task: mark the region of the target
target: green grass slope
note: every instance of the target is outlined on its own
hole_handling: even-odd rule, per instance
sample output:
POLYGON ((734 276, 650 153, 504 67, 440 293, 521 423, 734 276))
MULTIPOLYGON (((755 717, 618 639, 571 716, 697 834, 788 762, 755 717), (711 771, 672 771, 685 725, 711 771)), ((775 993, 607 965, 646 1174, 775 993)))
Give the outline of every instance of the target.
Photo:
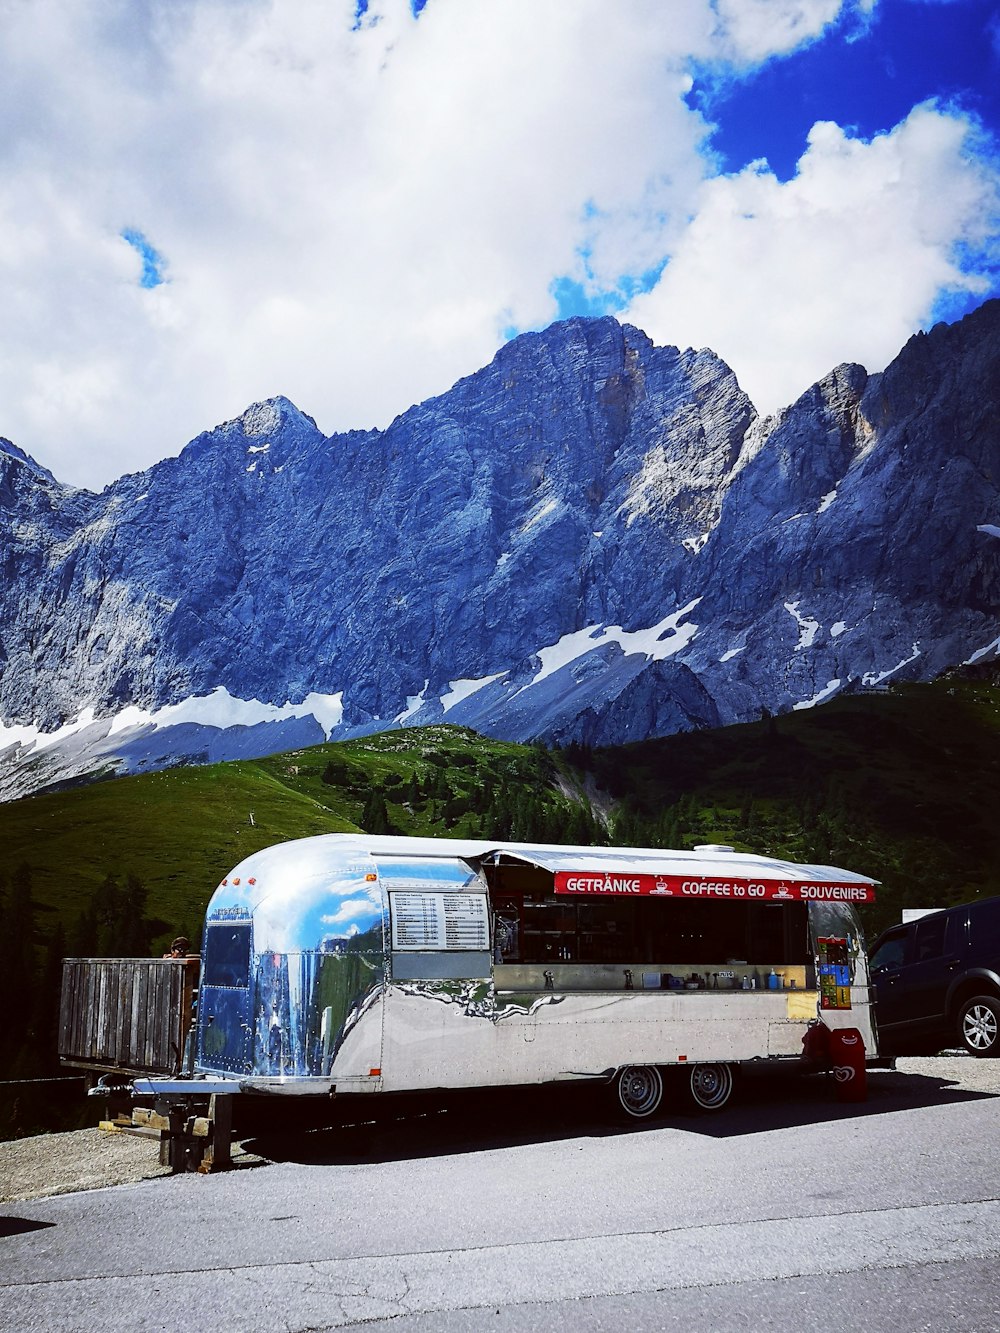
MULTIPOLYGON (((22 863, 30 866, 37 944, 43 944, 59 921, 70 939, 74 923, 109 876, 139 878, 148 893, 147 914, 155 920, 154 945, 164 944, 182 925, 195 939, 210 895, 222 877, 246 855, 280 841, 325 833, 360 830, 434 836, 481 836, 484 818, 491 828, 504 794, 513 805, 512 793, 542 793, 552 817, 547 830, 521 827, 521 837, 546 832, 555 837, 572 823, 572 803, 558 798, 552 787, 554 763, 536 749, 488 740, 462 728, 434 727, 315 747, 258 760, 170 770, 98 782, 0 805, 0 882, 22 863)), ((595 831, 588 826, 576 831, 583 838, 595 831)))
POLYGON ((60 920, 66 932, 108 875, 139 877, 148 892, 148 914, 158 922, 157 945, 182 923, 195 937, 208 898, 218 881, 243 857, 275 841, 346 830, 686 847, 717 840, 743 849, 841 865, 882 879, 878 906, 867 914, 869 931, 898 919, 902 906, 933 906, 1000 891, 1000 688, 989 679, 954 679, 841 698, 825 706, 737 727, 685 734, 592 753, 575 746, 556 753, 487 739, 463 728, 440 726, 385 734, 247 761, 115 779, 0 805, 0 881, 22 862, 31 865, 38 945, 60 920), (584 813, 586 789, 613 814, 609 829, 584 813))

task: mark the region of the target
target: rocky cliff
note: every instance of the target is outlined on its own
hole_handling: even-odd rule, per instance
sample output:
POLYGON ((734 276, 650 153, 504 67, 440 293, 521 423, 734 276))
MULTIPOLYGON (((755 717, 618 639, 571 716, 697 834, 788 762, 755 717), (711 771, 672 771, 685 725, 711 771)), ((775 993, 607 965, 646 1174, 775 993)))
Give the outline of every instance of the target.
POLYGON ((928 678, 957 663, 998 653, 1000 577, 1000 302, 988 303, 961 322, 914 337, 882 375, 842 365, 776 417, 760 420, 729 369, 712 352, 657 348, 638 330, 609 319, 568 321, 508 343, 489 366, 377 431, 326 436, 285 398, 257 404, 145 473, 122 478, 98 496, 64 487, 11 444, 0 440, 0 794, 10 796, 83 773, 238 755, 444 717, 500 736, 609 743, 807 706, 847 689, 906 676, 928 678))

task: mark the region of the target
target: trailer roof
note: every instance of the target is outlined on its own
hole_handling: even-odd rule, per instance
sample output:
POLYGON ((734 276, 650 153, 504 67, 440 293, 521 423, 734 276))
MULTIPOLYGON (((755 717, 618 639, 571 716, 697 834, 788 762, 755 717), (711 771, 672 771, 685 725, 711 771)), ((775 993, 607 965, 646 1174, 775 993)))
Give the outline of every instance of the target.
POLYGON ((526 847, 510 844, 496 848, 496 854, 523 861, 553 872, 631 873, 674 877, 695 875, 714 878, 751 878, 798 883, 830 882, 872 885, 879 881, 836 867, 796 863, 752 854, 718 849, 686 851, 624 848, 526 847))
POLYGON ((268 869, 288 872, 293 862, 299 874, 322 875, 342 867, 347 858, 370 858, 379 865, 396 858, 429 863, 457 858, 475 864, 513 860, 554 872, 637 873, 726 879, 739 877, 796 883, 833 882, 841 884, 876 885, 878 880, 836 867, 805 864, 735 851, 712 844, 690 850, 625 847, 601 847, 489 840, 379 836, 349 833, 320 835, 277 844, 253 854, 233 870, 223 883, 234 883, 233 877, 268 869))

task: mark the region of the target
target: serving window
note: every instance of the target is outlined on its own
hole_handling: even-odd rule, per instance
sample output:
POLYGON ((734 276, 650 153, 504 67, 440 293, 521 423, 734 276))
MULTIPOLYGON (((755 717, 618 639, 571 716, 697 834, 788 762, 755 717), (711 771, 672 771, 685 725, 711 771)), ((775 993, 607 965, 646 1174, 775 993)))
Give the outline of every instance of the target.
POLYGON ((811 961, 807 922, 807 908, 804 903, 714 902, 699 900, 670 900, 624 897, 567 900, 564 896, 532 891, 494 895, 495 960, 502 963, 653 964, 805 964, 811 961))

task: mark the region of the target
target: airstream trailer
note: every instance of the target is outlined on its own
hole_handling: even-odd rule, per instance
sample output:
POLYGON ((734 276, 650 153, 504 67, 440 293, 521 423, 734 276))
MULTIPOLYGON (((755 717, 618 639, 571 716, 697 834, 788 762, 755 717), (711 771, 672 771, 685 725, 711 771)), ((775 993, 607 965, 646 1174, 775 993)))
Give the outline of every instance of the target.
POLYGON ((189 1079, 152 1079, 136 1083, 136 1092, 169 1097, 196 1088, 199 1092, 335 1096, 579 1080, 605 1080, 624 1114, 641 1119, 657 1111, 671 1066, 697 1108, 717 1110, 730 1098, 734 1068, 743 1062, 799 1059, 810 1022, 859 1030, 869 1054, 876 1053, 865 948, 854 906, 874 900, 874 881, 836 868, 793 864, 712 845, 685 852, 328 834, 274 846, 244 859, 219 885, 210 901, 203 935, 200 988, 189 1079))

